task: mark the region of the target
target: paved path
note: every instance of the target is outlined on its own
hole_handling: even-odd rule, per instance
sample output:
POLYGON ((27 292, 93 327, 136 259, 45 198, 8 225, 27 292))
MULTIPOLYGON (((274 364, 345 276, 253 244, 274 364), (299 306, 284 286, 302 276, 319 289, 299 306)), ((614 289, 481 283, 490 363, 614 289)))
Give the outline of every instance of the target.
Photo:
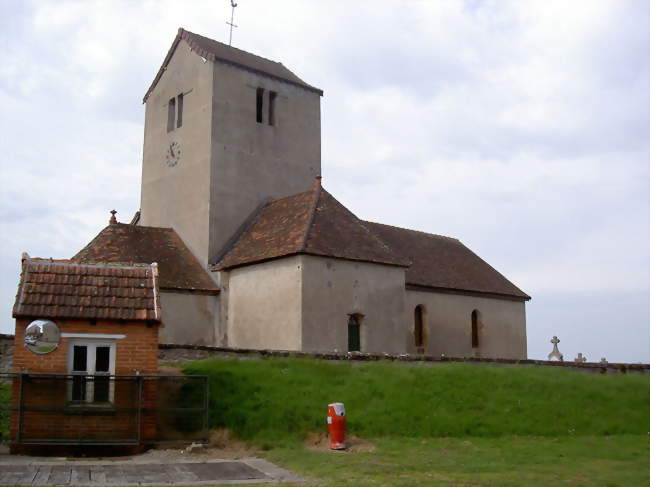
POLYGON ((25 463, 14 463, 0 462, 0 485, 34 486, 39 485, 109 486, 118 485, 186 485, 257 483, 276 482, 280 481, 291 482, 298 482, 302 480, 289 472, 259 458, 249 458, 240 460, 225 460, 191 461, 160 463, 141 463, 110 461, 57 461, 25 463))

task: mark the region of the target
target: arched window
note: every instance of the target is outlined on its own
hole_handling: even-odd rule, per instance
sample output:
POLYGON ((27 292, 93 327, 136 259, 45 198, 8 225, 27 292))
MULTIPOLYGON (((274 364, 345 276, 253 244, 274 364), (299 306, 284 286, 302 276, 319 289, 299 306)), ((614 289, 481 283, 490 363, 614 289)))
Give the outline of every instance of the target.
POLYGON ((416 347, 424 347, 424 338, 423 309, 423 305, 416 305, 414 312, 414 343, 416 347))
POLYGON ((479 311, 477 310, 473 310, 471 316, 471 322, 472 344, 472 348, 479 348, 479 335, 478 331, 479 311))
POLYGON ((362 315, 356 314, 349 315, 348 328, 348 351, 361 351, 360 340, 360 324, 362 315))

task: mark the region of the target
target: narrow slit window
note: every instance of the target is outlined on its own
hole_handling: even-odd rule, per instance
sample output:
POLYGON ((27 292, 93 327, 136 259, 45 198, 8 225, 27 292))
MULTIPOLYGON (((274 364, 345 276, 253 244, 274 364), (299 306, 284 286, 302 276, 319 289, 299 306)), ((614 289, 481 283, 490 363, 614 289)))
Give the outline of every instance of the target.
POLYGON ((476 310, 474 310, 471 315, 471 328, 472 344, 472 348, 478 348, 479 346, 478 320, 479 316, 479 312, 476 310))
POLYGON ((177 96, 177 110, 176 123, 176 127, 178 128, 182 126, 183 114, 183 93, 182 93, 177 96))
POLYGON ((268 120, 268 124, 272 126, 275 125, 275 105, 277 96, 277 92, 271 91, 269 93, 269 101, 268 120))
POLYGON ((263 101, 264 89, 262 88, 257 88, 256 97, 256 117, 257 123, 263 123, 263 101))
POLYGON ((171 132, 174 128, 175 124, 175 116, 176 102, 175 98, 171 98, 168 103, 168 113, 167 128, 167 132, 171 132))
POLYGON ((349 316, 348 327, 348 351, 361 351, 360 336, 360 320, 359 315, 354 314, 349 316))
POLYGON ((422 305, 415 306, 414 315, 414 341, 416 347, 422 347, 424 344, 423 313, 423 309, 422 305))

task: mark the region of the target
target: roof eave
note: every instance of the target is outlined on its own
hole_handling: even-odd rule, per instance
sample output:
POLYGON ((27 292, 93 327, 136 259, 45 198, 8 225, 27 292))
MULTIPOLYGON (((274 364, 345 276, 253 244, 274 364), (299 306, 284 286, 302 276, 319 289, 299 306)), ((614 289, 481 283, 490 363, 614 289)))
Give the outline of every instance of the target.
POLYGON ((354 262, 363 262, 371 264, 384 265, 395 267, 408 268, 412 264, 383 261, 375 261, 368 259, 355 258, 332 255, 321 254, 314 252, 302 251, 290 252, 279 255, 262 258, 228 265, 218 265, 213 268, 212 271, 229 271, 236 268, 248 266, 297 255, 308 255, 317 257, 344 260, 354 262))
POLYGON ((216 295, 221 293, 221 289, 217 287, 213 288, 197 288, 191 287, 169 286, 160 286, 160 292, 185 292, 201 294, 207 294, 216 295))
POLYGON ((59 315, 47 315, 47 316, 28 313, 15 312, 11 314, 14 319, 29 318, 37 319, 42 318, 47 318, 61 320, 76 320, 80 321, 91 320, 114 321, 125 322, 141 322, 145 323, 149 322, 162 323, 162 318, 110 318, 94 315, 72 316, 63 314, 59 315))
POLYGON ((527 294, 519 295, 495 292, 475 290, 456 288, 429 285, 407 282, 406 285, 406 289, 409 290, 429 292, 436 292, 448 294, 456 294, 502 299, 522 302, 529 301, 533 298, 527 294))

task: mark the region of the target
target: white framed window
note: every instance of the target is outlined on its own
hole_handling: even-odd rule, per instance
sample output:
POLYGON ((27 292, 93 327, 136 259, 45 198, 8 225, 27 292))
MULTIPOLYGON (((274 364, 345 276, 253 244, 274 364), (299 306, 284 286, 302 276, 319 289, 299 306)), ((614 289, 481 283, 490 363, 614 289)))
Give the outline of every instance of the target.
POLYGON ((97 340, 79 339, 70 341, 68 347, 68 371, 72 377, 68 387, 68 401, 74 404, 97 405, 111 405, 114 400, 114 383, 110 376, 115 374, 116 345, 114 340, 97 340))

